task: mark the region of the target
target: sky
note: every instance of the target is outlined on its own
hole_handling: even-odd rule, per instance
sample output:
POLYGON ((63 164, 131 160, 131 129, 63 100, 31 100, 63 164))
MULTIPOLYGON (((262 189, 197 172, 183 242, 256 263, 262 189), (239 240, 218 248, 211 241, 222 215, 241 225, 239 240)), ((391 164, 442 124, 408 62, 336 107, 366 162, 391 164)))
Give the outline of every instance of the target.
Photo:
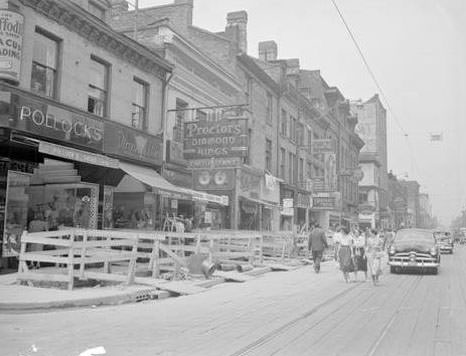
MULTIPOLYGON (((389 108, 387 117, 388 135, 388 166, 398 177, 417 180, 421 185, 421 191, 430 194, 433 212, 446 226, 466 205, 466 138, 466 85, 466 0, 335 0, 361 48, 385 95, 384 106, 389 108), (443 141, 431 142, 430 133, 443 133, 443 141)), ((332 86, 337 86, 348 99, 368 99, 379 91, 370 76, 330 0, 194 0, 193 24, 215 32, 224 30, 227 12, 242 10, 248 11, 248 53, 257 57, 257 43, 266 40, 275 40, 278 45, 279 58, 300 58, 301 69, 320 69, 323 77, 332 86)), ((139 0, 140 7, 168 4, 170 0, 139 0)))

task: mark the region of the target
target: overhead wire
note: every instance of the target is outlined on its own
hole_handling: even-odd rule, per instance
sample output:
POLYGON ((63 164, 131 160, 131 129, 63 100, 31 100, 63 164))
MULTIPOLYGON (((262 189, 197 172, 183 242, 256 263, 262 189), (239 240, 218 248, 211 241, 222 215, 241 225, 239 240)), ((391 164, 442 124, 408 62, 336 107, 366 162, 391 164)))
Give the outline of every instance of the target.
POLYGON ((414 151, 410 141, 408 133, 403 127, 400 122, 391 105, 374 72, 370 66, 360 46, 341 11, 336 2, 336 0, 330 0, 335 8, 351 39, 357 50, 368 72, 381 95, 389 112, 404 136, 406 142, 411 154, 411 162, 413 166, 413 170, 417 171, 417 174, 420 175, 420 171, 419 167, 415 158, 414 151))

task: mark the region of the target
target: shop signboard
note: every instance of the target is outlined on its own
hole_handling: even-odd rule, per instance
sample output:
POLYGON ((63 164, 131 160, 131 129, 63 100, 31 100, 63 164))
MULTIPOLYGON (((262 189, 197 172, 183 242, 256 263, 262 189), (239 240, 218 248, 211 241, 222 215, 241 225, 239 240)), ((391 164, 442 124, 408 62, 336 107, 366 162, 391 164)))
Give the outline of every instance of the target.
POLYGON ((104 125, 102 121, 85 114, 81 114, 52 105, 47 102, 21 94, 18 94, 7 91, 0 91, 0 126, 5 126, 41 137, 52 139, 59 141, 78 145, 91 149, 101 151, 103 147, 104 131, 104 125))
POLYGON ((337 189, 337 185, 336 158, 336 154, 334 153, 326 153, 324 156, 324 184, 328 191, 336 191, 337 189))
POLYGON ((334 145, 334 141, 331 139, 316 139, 312 141, 312 150, 313 154, 321 154, 334 153, 335 151, 334 145))
POLYGON ((105 122, 104 149, 105 153, 119 156, 156 165, 162 165, 162 138, 150 135, 135 129, 111 122, 105 122))
POLYGON ((24 26, 24 18, 22 14, 4 9, 0 9, 0 78, 15 82, 19 82, 20 69, 21 63, 23 34, 24 26))
POLYGON ((327 190, 325 184, 324 180, 324 176, 320 176, 311 178, 312 180, 312 188, 314 192, 322 192, 327 190))
POLYGON ((295 206, 299 208, 309 208, 310 206, 310 197, 308 194, 304 194, 304 193, 299 192, 294 196, 296 197, 295 206))
POLYGON ((328 196, 316 196, 311 199, 313 199, 313 203, 312 204, 314 209, 317 209, 332 210, 337 208, 336 203, 336 197, 328 196))
POLYGON ((281 212, 282 215, 289 216, 293 216, 294 214, 293 199, 291 198, 287 198, 283 199, 283 206, 281 212))
POLYGON ((235 181, 235 173, 234 169, 229 169, 228 168, 224 169, 195 170, 193 170, 193 189, 198 190, 229 190, 233 189, 235 181))
POLYGON ((39 144, 39 152, 46 154, 64 158, 70 160, 74 161, 87 163, 104 167, 117 169, 119 168, 119 164, 118 160, 107 157, 103 155, 93 153, 79 150, 42 141, 39 144))
POLYGON ((189 160, 189 166, 193 169, 219 168, 231 168, 240 167, 242 162, 241 157, 210 157, 212 158, 196 159, 189 160))
POLYGON ((184 123, 184 159, 202 159, 214 157, 245 157, 248 153, 248 119, 245 117, 234 117, 232 118, 223 118, 212 120, 193 121, 184 123))

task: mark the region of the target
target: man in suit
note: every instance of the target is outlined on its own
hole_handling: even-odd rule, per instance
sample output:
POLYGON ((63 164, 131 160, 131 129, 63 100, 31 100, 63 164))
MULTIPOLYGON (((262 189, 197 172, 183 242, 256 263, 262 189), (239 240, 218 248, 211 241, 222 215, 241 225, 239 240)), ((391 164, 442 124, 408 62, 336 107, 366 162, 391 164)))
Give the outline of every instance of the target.
POLYGON ((320 228, 319 224, 316 224, 314 229, 311 232, 309 238, 309 251, 312 251, 312 255, 314 266, 315 273, 319 273, 320 269, 320 264, 323 254, 324 249, 328 247, 325 231, 321 228, 320 228))

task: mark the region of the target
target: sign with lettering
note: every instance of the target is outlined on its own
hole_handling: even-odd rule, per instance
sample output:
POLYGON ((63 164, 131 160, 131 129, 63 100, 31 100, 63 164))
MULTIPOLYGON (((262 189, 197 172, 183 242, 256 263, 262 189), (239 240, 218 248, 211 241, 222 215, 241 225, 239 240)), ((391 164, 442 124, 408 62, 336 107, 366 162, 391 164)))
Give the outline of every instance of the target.
POLYGON ((19 82, 20 69, 21 63, 24 17, 20 13, 2 9, 0 12, 0 78, 10 80, 14 82, 19 82))
POLYGON ((235 181, 235 173, 234 169, 211 169, 207 170, 193 170, 193 188, 199 190, 228 190, 233 189, 235 181))
POLYGON ((162 165, 162 139, 159 137, 153 136, 132 128, 123 126, 112 122, 105 122, 104 149, 104 153, 117 155, 122 157, 150 163, 154 165, 162 165))
POLYGON ((312 207, 315 209, 319 209, 332 210, 337 208, 336 203, 336 198, 334 197, 322 197, 318 196, 312 198, 312 207))
POLYGON ((299 208, 309 208, 310 206, 310 197, 308 194, 304 194, 299 192, 295 195, 295 206, 299 208))
POLYGON ((106 156, 89 152, 79 150, 63 146, 41 141, 39 144, 39 152, 55 156, 64 158, 75 161, 88 163, 94 165, 117 169, 119 168, 119 161, 106 156))
POLYGON ((313 154, 316 154, 335 153, 334 142, 332 139, 314 139, 312 142, 312 150, 313 154))
POLYGON ((16 94, 6 91, 0 91, 0 126, 6 126, 42 137, 49 138, 78 145, 97 150, 102 150, 103 146, 104 126, 103 122, 99 120, 83 114, 79 114, 50 104, 44 101, 24 95, 16 94))
POLYGON ((233 168, 241 166, 241 157, 221 157, 223 158, 215 157, 211 157, 213 158, 197 159, 189 160, 189 164, 192 169, 220 168, 233 168))
POLYGON ((245 157, 248 153, 248 120, 245 116, 235 118, 225 118, 218 120, 207 120, 187 122, 184 125, 184 159, 198 159, 216 157, 245 157))

